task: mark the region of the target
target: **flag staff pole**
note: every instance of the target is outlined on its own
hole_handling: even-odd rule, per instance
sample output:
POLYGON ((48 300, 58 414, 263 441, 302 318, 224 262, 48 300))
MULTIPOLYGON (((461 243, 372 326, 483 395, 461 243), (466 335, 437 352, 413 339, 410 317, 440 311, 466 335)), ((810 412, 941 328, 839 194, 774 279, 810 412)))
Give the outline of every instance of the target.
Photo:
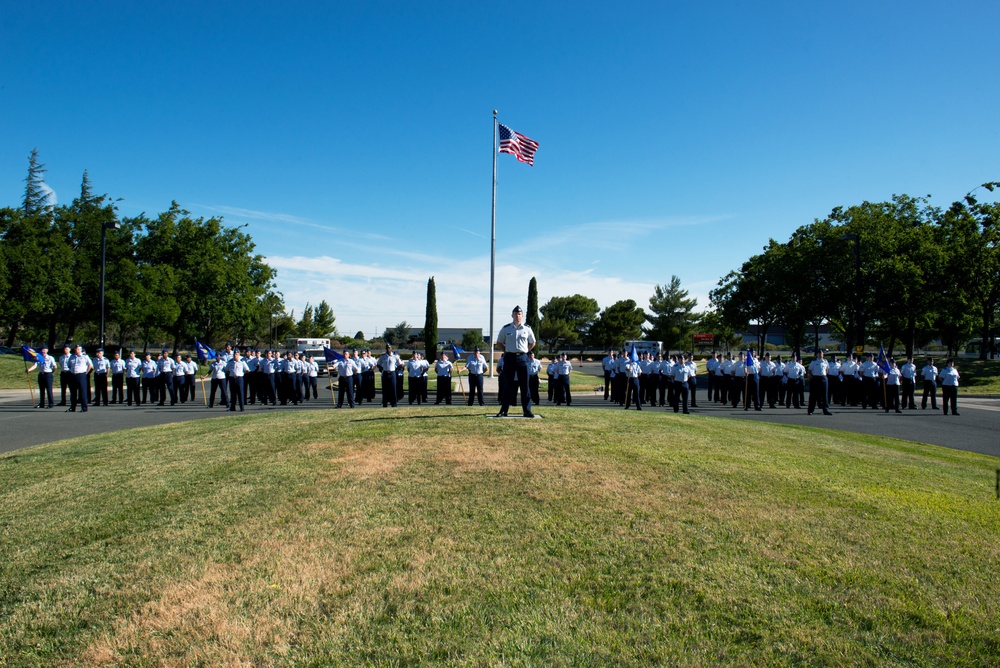
POLYGON ((492 190, 491 237, 490 281, 489 320, 490 342, 491 353, 490 360, 490 375, 492 379, 495 375, 494 299, 495 281, 495 258, 496 236, 496 199, 497 177, 497 110, 493 109, 493 132, 492 149, 493 167, 492 190))

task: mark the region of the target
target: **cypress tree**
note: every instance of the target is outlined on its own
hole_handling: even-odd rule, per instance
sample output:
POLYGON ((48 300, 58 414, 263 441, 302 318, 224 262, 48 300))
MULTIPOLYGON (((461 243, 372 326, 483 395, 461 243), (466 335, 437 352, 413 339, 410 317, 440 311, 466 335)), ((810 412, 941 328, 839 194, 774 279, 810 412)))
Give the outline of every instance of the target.
POLYGON ((438 325, 438 321, 436 305, 436 291, 434 277, 430 277, 428 281, 425 321, 423 334, 425 346, 425 358, 433 363, 437 355, 438 325))
POLYGON ((540 331, 540 319, 538 309, 538 295, 536 278, 532 277, 529 283, 526 313, 526 322, 531 328, 537 338, 540 331))

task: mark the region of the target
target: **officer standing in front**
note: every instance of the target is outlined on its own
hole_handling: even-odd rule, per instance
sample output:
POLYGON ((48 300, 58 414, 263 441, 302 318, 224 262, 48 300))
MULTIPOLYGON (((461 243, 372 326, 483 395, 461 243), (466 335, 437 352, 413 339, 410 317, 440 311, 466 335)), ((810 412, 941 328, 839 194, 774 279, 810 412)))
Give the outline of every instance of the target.
POLYGON ((808 370, 810 377, 810 394, 808 403, 807 414, 812 414, 818 404, 822 409, 824 415, 833 415, 828 409, 829 388, 828 383, 829 363, 825 360, 823 351, 818 349, 814 360, 810 363, 808 370))
POLYGON ((515 391, 515 375, 521 394, 521 402, 524 417, 532 417, 530 391, 528 385, 528 353, 535 347, 536 339, 531 327, 524 323, 524 314, 520 306, 515 306, 512 312, 512 322, 503 326, 498 334, 499 343, 503 348, 503 370, 504 390, 501 407, 497 417, 506 417, 515 391))
POLYGON ((248 365, 244 362, 238 350, 234 350, 233 355, 226 366, 229 378, 229 411, 234 412, 237 402, 239 405, 239 411, 244 412, 244 377, 249 371, 248 365))
POLYGON ((74 348, 74 352, 69 361, 69 368, 71 375, 70 395, 71 405, 67 412, 75 412, 77 403, 81 405, 81 412, 88 412, 89 383, 88 374, 94 368, 90 357, 84 352, 78 343, 74 348))

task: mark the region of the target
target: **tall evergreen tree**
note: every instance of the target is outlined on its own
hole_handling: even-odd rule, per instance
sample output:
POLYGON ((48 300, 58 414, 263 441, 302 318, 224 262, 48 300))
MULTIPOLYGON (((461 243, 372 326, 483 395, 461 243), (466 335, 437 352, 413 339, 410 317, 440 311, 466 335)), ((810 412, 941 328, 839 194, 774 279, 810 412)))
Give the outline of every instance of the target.
POLYGON ((33 148, 29 157, 29 165, 28 174, 25 180, 26 184, 23 205, 23 210, 26 215, 35 215, 41 213, 50 207, 48 191, 44 184, 45 165, 39 162, 37 147, 33 148))
POLYGON ((535 277, 532 277, 529 283, 526 312, 526 322, 537 336, 540 331, 540 319, 539 312, 537 282, 535 277))
POLYGON ((433 276, 429 278, 427 286, 427 295, 425 319, 423 334, 425 346, 425 355, 426 359, 433 362, 437 355, 438 325, 438 320, 436 304, 436 290, 434 278, 433 276))
POLYGON ((335 317, 332 307, 323 299, 313 312, 313 320, 315 336, 319 338, 334 338, 338 335, 335 325, 335 317))

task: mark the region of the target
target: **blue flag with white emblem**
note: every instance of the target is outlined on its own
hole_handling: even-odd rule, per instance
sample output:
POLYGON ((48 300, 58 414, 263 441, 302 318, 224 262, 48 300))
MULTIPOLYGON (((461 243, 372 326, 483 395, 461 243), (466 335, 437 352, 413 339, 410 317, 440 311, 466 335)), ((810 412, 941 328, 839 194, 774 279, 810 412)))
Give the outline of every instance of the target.
POLYGON ((333 350, 328 347, 324 346, 323 348, 324 356, 328 365, 333 363, 334 361, 344 359, 343 355, 333 350))
POLYGON ((755 366, 752 350, 748 348, 747 354, 746 356, 745 365, 747 368, 755 366))
POLYGON ((217 353, 211 348, 195 340, 196 350, 198 359, 202 361, 217 359, 217 353))
POLYGON ((880 343, 880 348, 877 363, 878 366, 883 372, 888 373, 890 368, 888 363, 888 359, 883 346, 880 343))
POLYGON ((38 354, 35 350, 28 346, 22 344, 22 353, 23 361, 36 363, 38 360, 38 354))
POLYGON ((632 362, 638 362, 639 356, 636 350, 635 344, 632 344, 630 352, 629 357, 632 362))
POLYGON ((466 353, 462 348, 456 346, 453 342, 451 346, 453 354, 456 360, 461 359, 461 355, 466 353))

